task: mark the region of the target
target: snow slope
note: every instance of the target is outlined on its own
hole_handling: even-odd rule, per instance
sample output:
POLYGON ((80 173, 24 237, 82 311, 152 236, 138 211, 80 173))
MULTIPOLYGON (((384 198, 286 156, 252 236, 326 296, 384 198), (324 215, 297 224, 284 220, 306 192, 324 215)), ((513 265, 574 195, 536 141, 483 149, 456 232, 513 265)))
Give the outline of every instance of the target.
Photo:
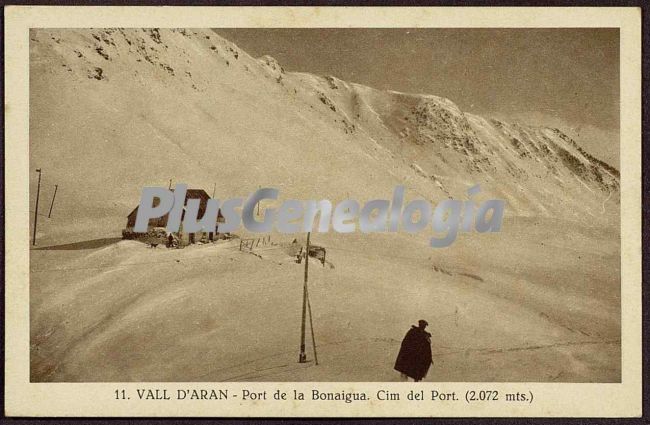
POLYGON ((94 30, 33 30, 30 35, 30 166, 43 168, 42 205, 49 205, 54 184, 60 185, 52 218, 39 220, 37 239, 43 249, 31 250, 31 376, 34 381, 110 381, 329 380, 388 381, 398 379, 391 366, 404 333, 421 317, 431 322, 435 362, 428 381, 620 381, 620 248, 618 228, 619 172, 591 156, 559 130, 518 125, 463 113, 452 101, 434 96, 382 91, 337 79, 285 71, 272 57, 253 58, 210 30, 100 29, 94 30), (466 199, 466 189, 480 182, 483 200, 498 197, 508 200, 502 233, 461 235, 451 248, 432 250, 425 234, 313 234, 313 242, 325 246, 333 267, 310 266, 310 290, 321 366, 296 364, 303 268, 288 255, 289 236, 272 234, 275 245, 252 254, 240 252, 236 241, 192 246, 182 250, 149 249, 138 242, 101 240, 72 246, 65 243, 118 236, 145 185, 167 186, 169 179, 211 192, 214 184, 217 198, 245 197, 260 186, 279 187, 283 199, 390 199, 394 185, 407 185, 407 199, 423 198, 435 203, 447 198, 466 199))
POLYGON ((309 285, 319 363, 315 366, 308 332, 307 352, 310 363, 298 364, 303 273, 303 265, 295 263, 284 240, 272 237, 279 244, 255 250, 255 255, 239 251, 238 241, 192 246, 182 250, 151 249, 135 241, 122 241, 91 250, 32 250, 31 291, 31 374, 34 381, 341 381, 396 381, 400 377, 392 368, 403 334, 421 317, 429 321, 435 362, 426 381, 506 381, 615 382, 620 380, 620 345, 619 248, 615 232, 601 232, 566 221, 531 219, 507 220, 503 233, 491 235, 487 241, 465 235, 450 249, 432 251, 422 239, 406 236, 313 234, 312 242, 327 247, 327 259, 334 267, 311 260, 309 285))

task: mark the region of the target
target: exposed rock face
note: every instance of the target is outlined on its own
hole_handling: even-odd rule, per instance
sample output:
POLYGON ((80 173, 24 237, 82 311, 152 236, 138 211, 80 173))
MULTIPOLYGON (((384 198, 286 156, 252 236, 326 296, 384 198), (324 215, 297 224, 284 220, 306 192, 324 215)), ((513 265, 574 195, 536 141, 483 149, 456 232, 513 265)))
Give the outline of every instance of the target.
POLYGON ((277 77, 285 73, 283 67, 279 64, 277 60, 271 56, 265 55, 258 59, 261 64, 272 74, 277 77))

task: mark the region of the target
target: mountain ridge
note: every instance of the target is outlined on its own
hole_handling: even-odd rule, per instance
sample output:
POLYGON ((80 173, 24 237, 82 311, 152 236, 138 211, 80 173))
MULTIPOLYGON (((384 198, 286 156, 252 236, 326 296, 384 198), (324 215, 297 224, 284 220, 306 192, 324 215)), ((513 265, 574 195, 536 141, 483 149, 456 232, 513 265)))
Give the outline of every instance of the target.
POLYGON ((91 228, 94 220, 106 221, 115 232, 139 198, 141 186, 167 184, 170 179, 229 195, 249 193, 260 185, 280 187, 284 195, 308 199, 320 197, 369 199, 391 191, 395 185, 404 184, 411 195, 431 200, 465 196, 468 188, 481 183, 483 199, 495 197, 507 200, 509 214, 528 216, 542 215, 609 223, 618 213, 619 172, 590 154, 559 130, 514 124, 462 112, 453 101, 433 95, 421 95, 379 90, 333 77, 286 71, 273 57, 254 58, 211 30, 167 29, 117 29, 33 30, 30 34, 30 160, 61 186, 58 207, 68 213, 59 219, 61 233, 91 228), (108 183, 104 176, 120 175, 108 183), (615 208, 604 208, 606 203, 616 203, 615 208))

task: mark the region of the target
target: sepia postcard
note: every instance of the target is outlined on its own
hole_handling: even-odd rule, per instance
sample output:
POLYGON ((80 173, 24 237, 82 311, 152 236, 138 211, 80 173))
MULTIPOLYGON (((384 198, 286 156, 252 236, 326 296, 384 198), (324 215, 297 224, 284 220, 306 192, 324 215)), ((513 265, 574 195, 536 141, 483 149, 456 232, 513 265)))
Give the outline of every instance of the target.
POLYGON ((641 413, 641 11, 635 8, 88 7, 17 7, 5 7, 5 198, 6 218, 5 415, 13 416, 406 417, 466 416, 639 417, 641 413))

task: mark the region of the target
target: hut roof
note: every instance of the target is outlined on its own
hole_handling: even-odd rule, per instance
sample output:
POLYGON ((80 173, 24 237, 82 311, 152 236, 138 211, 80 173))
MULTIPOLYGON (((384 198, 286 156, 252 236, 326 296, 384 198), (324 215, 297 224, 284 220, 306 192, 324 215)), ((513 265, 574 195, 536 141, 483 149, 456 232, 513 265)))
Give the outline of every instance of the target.
MULTIPOLYGON (((211 199, 205 190, 201 189, 187 189, 185 199, 184 205, 188 205, 187 204, 188 199, 200 199, 198 217, 200 219, 205 213, 207 206, 207 201, 211 199)), ((127 217, 129 225, 134 225, 136 216, 137 216, 138 206, 136 206, 127 217)), ((217 220, 222 222, 223 216, 221 210, 219 210, 217 220)), ((163 220, 166 226, 168 215, 169 214, 165 214, 161 219, 163 220)), ((159 203, 159 199, 154 197, 154 206, 157 206, 159 203)), ((172 193, 175 189, 171 189, 172 193)))

